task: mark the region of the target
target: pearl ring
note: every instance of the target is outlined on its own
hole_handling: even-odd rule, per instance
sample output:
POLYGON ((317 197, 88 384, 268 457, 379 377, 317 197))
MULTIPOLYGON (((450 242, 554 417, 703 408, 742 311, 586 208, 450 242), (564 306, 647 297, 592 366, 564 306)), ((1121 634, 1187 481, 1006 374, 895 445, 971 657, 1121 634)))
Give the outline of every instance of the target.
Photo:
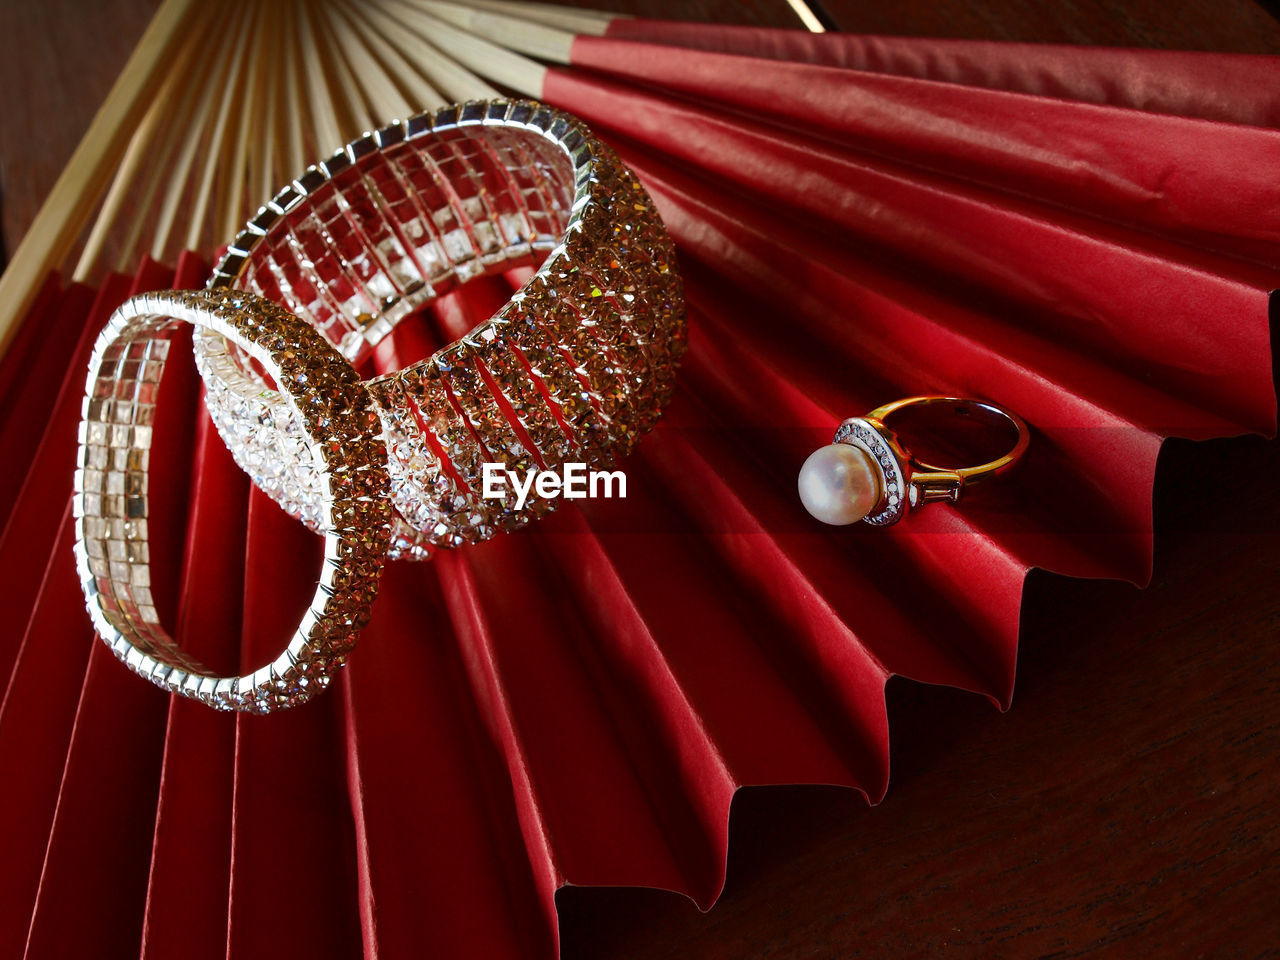
POLYGON ((799 496, 808 512, 818 520, 831 525, 847 525, 861 520, 876 526, 888 526, 901 520, 910 509, 938 501, 959 502, 965 487, 1009 471, 1025 453, 1030 439, 1026 423, 1013 412, 987 401, 939 396, 916 396, 886 404, 861 417, 847 419, 840 424, 831 444, 814 451, 802 465, 798 480, 799 496), (953 416, 970 419, 980 417, 998 422, 1016 438, 1011 449, 1000 457, 977 466, 957 468, 933 466, 916 459, 902 445, 896 432, 885 424, 892 416, 905 408, 925 405, 949 406, 953 416))

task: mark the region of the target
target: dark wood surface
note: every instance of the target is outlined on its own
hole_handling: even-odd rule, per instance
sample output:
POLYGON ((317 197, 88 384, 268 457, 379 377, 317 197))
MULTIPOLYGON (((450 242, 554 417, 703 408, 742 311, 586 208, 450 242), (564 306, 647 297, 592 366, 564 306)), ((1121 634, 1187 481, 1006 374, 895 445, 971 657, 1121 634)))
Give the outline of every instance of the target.
POLYGON ((35 216, 159 4, 159 0, 0 0, 0 90, 7 91, 6 102, 0 113, 0 223, 3 227, 5 262, 35 216))
MULTIPOLYGON (((887 800, 873 810, 847 790, 791 787, 744 791, 735 803, 727 889, 720 903, 706 916, 675 895, 651 891, 573 889, 560 895, 567 960, 670 958, 1009 957, 1280 957, 1280 645, 1280 503, 1280 445, 1254 438, 1203 443, 1171 442, 1163 455, 1157 486, 1156 574, 1150 589, 1034 574, 1027 587, 1017 693, 1012 711, 1001 715, 976 696, 897 681, 890 686, 894 771, 887 800)), ((0 78, 9 97, 0 119, 0 179, 6 246, 20 238, 155 6, 155 0, 48 0, 36 5, 7 0, 0 7, 0 78)), ((843 29, 881 33, 1279 53, 1280 27, 1272 4, 1238 0, 1159 3, 1154 0, 991 0, 886 4, 824 0, 825 12, 843 29)), ((598 0, 590 5, 655 16, 795 26, 785 1, 598 0)))

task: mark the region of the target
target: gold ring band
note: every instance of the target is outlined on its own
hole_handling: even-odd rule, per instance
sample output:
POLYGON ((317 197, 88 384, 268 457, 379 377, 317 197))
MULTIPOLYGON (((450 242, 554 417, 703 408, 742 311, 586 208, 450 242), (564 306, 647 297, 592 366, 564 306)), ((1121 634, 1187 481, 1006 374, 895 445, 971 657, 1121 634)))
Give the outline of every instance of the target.
POLYGON ((874 526, 889 526, 902 520, 910 510, 935 502, 959 502, 966 488, 1010 471, 1027 451, 1031 433, 1022 417, 1002 406, 988 401, 935 395, 906 397, 882 406, 861 417, 849 418, 840 424, 830 445, 816 450, 803 464, 797 483, 802 503, 815 518, 834 525, 844 525, 860 520, 874 526), (906 448, 888 421, 904 409, 923 406, 950 406, 957 417, 969 418, 979 411, 1004 423, 1016 435, 1010 450, 991 461, 968 467, 941 467, 921 461, 906 448))
POLYGON ((1015 413, 1000 405, 982 400, 934 395, 925 395, 901 399, 877 408, 862 419, 878 423, 884 433, 891 433, 896 451, 906 458, 912 469, 912 483, 929 491, 927 502, 932 499, 958 500, 964 487, 1004 474, 1020 460, 1029 445, 1030 433, 1025 421, 1015 413), (976 408, 1008 423, 1016 435, 1014 446, 1005 454, 988 462, 975 466, 956 468, 934 466, 921 461, 902 447, 895 433, 888 428, 887 421, 895 414, 909 407, 949 405, 957 417, 970 417, 976 408))

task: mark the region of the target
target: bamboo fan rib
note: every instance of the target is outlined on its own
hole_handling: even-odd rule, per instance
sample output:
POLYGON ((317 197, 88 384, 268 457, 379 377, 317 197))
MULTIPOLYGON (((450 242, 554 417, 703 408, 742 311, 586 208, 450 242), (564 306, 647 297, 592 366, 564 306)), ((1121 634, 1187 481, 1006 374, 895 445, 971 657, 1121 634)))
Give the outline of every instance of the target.
MULTIPOLYGON (((235 0, 221 6, 166 0, 0 283, 0 321, 10 352, 0 363, 0 444, 26 474, 0 477, 0 561, 21 635, 0 646, 0 779, 24 784, 0 796, 0 820, 23 824, 0 880, 0 956, 92 955, 95 942, 138 944, 145 958, 255 956, 278 934, 298 956, 407 956, 554 957, 558 943, 556 891, 566 884, 639 884, 677 889, 707 908, 723 886, 731 799, 742 785, 800 781, 848 785, 877 800, 889 785, 885 682, 895 674, 976 692, 1004 707, 1012 697, 1023 584, 1029 568, 1144 582, 1151 570, 1151 488, 1162 439, 1275 430, 1267 314, 1280 245, 1272 171, 1280 164, 1280 94, 1247 95, 1234 79, 1214 98, 1212 76, 1278 78, 1275 63, 1134 52, 1043 50, 669 24, 503 0, 235 0), (525 532, 388 570, 373 620, 336 693, 280 717, 223 717, 140 684, 93 642, 68 554, 71 457, 89 344, 112 307, 133 291, 201 285, 212 257, 272 192, 361 132, 451 101, 511 94, 539 98, 582 116, 643 179, 678 245, 690 308, 690 349, 664 420, 628 460, 629 499, 561 510, 525 532), (884 532, 814 530, 795 503, 795 468, 842 418, 920 391, 986 396, 1024 413, 1037 435, 1019 481, 956 512, 939 506, 884 532), (100 286, 59 287, 51 270, 100 286)), ((314 538, 247 483, 203 412, 195 370, 176 368, 156 433, 157 526, 179 531, 157 557, 155 590, 183 644, 209 663, 251 662, 280 638, 293 614, 278 596, 310 587, 314 538)), ((527 267, 462 285, 376 347, 374 367, 402 367, 488 318, 530 275, 527 267)))

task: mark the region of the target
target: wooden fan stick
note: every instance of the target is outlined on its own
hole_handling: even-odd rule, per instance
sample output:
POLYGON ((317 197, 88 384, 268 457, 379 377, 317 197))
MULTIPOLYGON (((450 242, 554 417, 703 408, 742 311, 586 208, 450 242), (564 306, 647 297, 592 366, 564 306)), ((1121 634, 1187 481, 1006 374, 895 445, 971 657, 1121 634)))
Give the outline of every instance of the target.
MULTIPOLYGON (((158 128, 165 117, 170 89, 163 92, 151 105, 128 144, 124 157, 99 208, 72 274, 72 281, 87 282, 100 261, 108 235, 116 223, 122 207, 144 162, 150 158, 153 140, 158 128)), ((172 88, 172 75, 166 78, 166 86, 172 88)))
POLYGON ((314 21, 318 42, 327 74, 335 81, 329 88, 334 98, 336 109, 345 113, 347 119, 342 125, 340 143, 323 145, 322 155, 326 156, 359 131, 366 129, 372 124, 376 111, 371 101, 370 87, 378 83, 378 77, 364 78, 359 64, 353 62, 348 46, 358 49, 358 41, 336 25, 335 0, 325 0, 313 5, 314 21))
POLYGON ((0 356, 4 353, 47 273, 58 268, 70 253, 123 156, 133 131, 149 107, 155 83, 193 6, 193 0, 165 0, 161 6, 53 188, 0 279, 0 356))
POLYGON ((388 17, 385 11, 372 3, 367 3, 359 8, 359 16, 354 17, 369 48, 383 51, 383 62, 404 93, 407 109, 402 112, 383 114, 378 123, 384 123, 395 117, 403 117, 424 109, 437 107, 447 102, 445 97, 433 83, 427 72, 427 61, 436 56, 435 51, 420 38, 401 27, 395 30, 397 23, 388 17))
MULTIPOLYGON (((171 70, 162 78, 160 87, 128 143, 124 156, 93 222, 72 275, 73 280, 87 282, 99 265, 108 236, 116 224, 121 211, 143 168, 149 165, 154 169, 158 154, 163 154, 161 133, 172 133, 172 118, 178 106, 195 86, 189 84, 184 92, 179 84, 190 75, 184 70, 171 70)), ((189 64, 199 60, 197 45, 199 22, 193 20, 192 28, 179 50, 175 62, 189 64)), ((155 191, 156 180, 154 176, 144 183, 143 197, 145 206, 155 191)))
POLYGON ((261 24, 255 32, 245 99, 240 108, 235 151, 237 161, 234 175, 239 181, 238 193, 231 191, 231 202, 219 210, 218 242, 229 241, 238 231, 250 213, 250 204, 261 201, 259 179, 265 180, 276 160, 279 139, 274 118, 276 101, 275 89, 281 82, 281 52, 268 47, 268 39, 277 40, 283 36, 283 16, 280 4, 263 4, 261 10, 261 24))
POLYGON ((189 120, 179 124, 185 131, 172 172, 165 172, 168 178, 152 237, 150 255, 157 260, 164 259, 179 219, 184 214, 193 186, 191 179, 197 155, 208 136, 209 124, 217 91, 229 82, 231 71, 230 57, 243 28, 235 34, 224 33, 214 65, 214 70, 203 78, 204 84, 189 120))
POLYGON ((237 12, 240 25, 236 31, 232 49, 226 61, 225 75, 221 85, 221 95, 209 134, 204 161, 189 218, 184 246, 188 250, 200 249, 206 225, 206 215, 219 171, 225 174, 232 165, 226 133, 232 104, 242 97, 251 69, 240 69, 251 43, 252 27, 257 25, 258 19, 242 6, 237 12))
POLYGON ((322 51, 320 47, 307 0, 302 0, 295 8, 298 15, 298 26, 297 35, 300 43, 303 84, 317 145, 321 150, 330 149, 343 142, 341 127, 342 122, 335 114, 334 103, 325 74, 322 51))
MULTIPOLYGON (((149 165, 141 174, 142 194, 137 203, 137 209, 148 213, 128 218, 127 233, 116 268, 128 272, 134 265, 133 260, 138 250, 144 247, 150 251, 167 194, 183 183, 174 173, 181 167, 182 157, 189 140, 200 138, 200 130, 195 124, 203 91, 203 78, 216 75, 218 58, 229 43, 229 35, 221 34, 219 43, 201 44, 198 36, 190 60, 174 62, 173 71, 181 85, 179 94, 155 144, 148 151, 149 165)), ((195 34, 201 24, 193 24, 195 34)))
MULTIPOLYGON (((518 20, 536 22, 580 34, 604 35, 615 20, 633 19, 631 15, 584 9, 556 4, 515 0, 468 0, 467 6, 480 8, 518 20)), ((813 4, 805 0, 787 0, 788 4, 806 29, 812 32, 821 33, 827 30, 813 4)), ((417 0, 423 3, 433 3, 437 0, 417 0)))
MULTIPOLYGON (((440 103, 456 102, 476 98, 502 98, 503 94, 480 76, 465 67, 431 44, 430 40, 418 34, 410 33, 402 36, 410 37, 421 46, 424 62, 429 63, 433 74, 440 78, 447 94, 440 103)), ((395 23, 385 11, 381 11, 388 19, 388 24, 395 23)))
MULTIPOLYGON (((261 99, 255 110, 255 125, 250 146, 250 189, 246 204, 246 215, 252 215, 282 183, 283 171, 293 170, 296 160, 310 155, 307 143, 308 131, 315 128, 303 57, 301 0, 281 0, 271 4, 267 35, 263 42, 263 68, 261 99)), ((244 218, 237 221, 234 233, 242 227, 244 218)))
MULTIPOLYGON (((201 91, 201 82, 197 78, 213 71, 220 46, 201 45, 199 33, 193 29, 194 43, 189 60, 181 61, 181 69, 175 68, 173 72, 179 83, 173 102, 173 108, 155 140, 147 150, 149 165, 140 173, 141 194, 133 199, 133 209, 147 213, 126 218, 127 231, 119 247, 118 259, 114 266, 122 272, 131 272, 136 266, 136 251, 148 245, 146 240, 154 229, 155 198, 168 186, 169 177, 186 138, 190 133, 185 122, 192 116, 201 91)), ((109 219, 106 224, 109 229, 114 225, 109 219)))
POLYGON ((367 106, 366 127, 379 126, 390 118, 406 115, 412 108, 409 97, 393 71, 388 68, 388 53, 395 53, 370 40, 360 16, 353 16, 346 3, 341 0, 333 0, 326 8, 329 14, 331 32, 365 95, 364 99, 367 106))
POLYGON ((617 19, 631 19, 626 15, 543 3, 529 2, 522 0, 469 0, 469 5, 504 15, 509 19, 513 18, 517 21, 530 21, 578 34, 603 35, 611 22, 617 19))
POLYGON ((404 12, 403 22, 414 24, 414 28, 423 36, 430 36, 433 44, 448 48, 457 62, 480 76, 529 97, 540 98, 547 69, 541 64, 489 41, 469 33, 427 12, 408 0, 389 0, 389 4, 404 12))
MULTIPOLYGON (((152 211, 155 199, 164 185, 159 171, 170 169, 172 159, 180 149, 180 135, 172 129, 168 136, 158 141, 152 153, 148 176, 141 179, 142 193, 134 199, 135 209, 142 211, 152 211)), ((152 224, 149 216, 138 215, 127 219, 127 230, 121 241, 113 268, 123 273, 131 272, 136 265, 136 251, 144 246, 144 236, 152 224)), ((87 265, 83 279, 90 280, 100 265, 96 264, 87 265)), ((108 219, 105 228, 110 229, 117 225, 108 219)))
MULTIPOLYGON (((252 34, 248 68, 245 72, 244 85, 235 137, 227 156, 226 184, 220 203, 213 208, 218 212, 215 243, 227 242, 234 236, 247 216, 245 195, 251 155, 255 147, 270 156, 273 151, 273 137, 259 142, 254 140, 253 122, 257 112, 263 109, 263 100, 274 104, 274 99, 264 96, 263 76, 268 70, 269 58, 264 55, 264 38, 272 35, 274 6, 267 4, 257 5, 257 15, 252 34)), ((264 124, 269 130, 273 124, 264 124)))
POLYGON ((162 80, 162 85, 173 88, 167 104, 153 105, 162 119, 147 140, 146 119, 130 142, 130 150, 139 150, 143 159, 131 183, 121 183, 121 211, 105 200, 97 213, 92 232, 101 235, 104 245, 98 251, 86 244, 74 276, 78 280, 90 282, 100 268, 106 238, 124 222, 126 231, 117 244, 116 260, 111 267, 123 272, 131 272, 136 266, 136 251, 144 246, 154 226, 155 199, 168 184, 170 174, 188 131, 186 121, 192 114, 201 89, 199 78, 214 71, 221 46, 202 43, 202 32, 212 26, 213 18, 201 7, 187 25, 181 46, 171 60, 174 65, 162 80), (124 209, 133 210, 135 215, 121 218, 124 209))
POLYGON ((283 86, 278 91, 278 113, 282 119, 275 130, 282 138, 281 166, 273 170, 262 192, 263 200, 291 178, 299 175, 308 164, 321 160, 343 142, 343 125, 354 121, 339 119, 339 110, 348 108, 336 101, 331 80, 326 78, 326 49, 320 40, 314 18, 320 15, 310 0, 296 0, 290 10, 294 18, 289 34, 293 39, 286 52, 283 86))
POLYGON ((254 202, 261 203, 283 178, 303 169, 314 148, 308 150, 306 133, 302 121, 304 99, 302 93, 305 86, 298 11, 296 2, 286 8, 282 37, 287 38, 280 64, 280 83, 275 92, 272 109, 264 114, 262 136, 272 138, 278 155, 279 168, 272 167, 269 162, 261 167, 264 173, 254 202))
POLYGON ((365 8, 373 26, 386 43, 397 48, 409 62, 416 64, 434 96, 421 99, 416 108, 423 109, 440 106, 452 101, 498 97, 501 93, 474 73, 464 68, 416 29, 411 20, 406 22, 399 12, 388 9, 386 4, 375 2, 365 8))
POLYGON ((335 81, 330 86, 335 108, 345 119, 340 128, 340 139, 335 143, 322 145, 322 156, 327 156, 360 133, 374 125, 376 112, 371 105, 364 89, 345 53, 333 22, 334 13, 332 0, 313 7, 317 38, 328 75, 335 81))
POLYGON ((414 5, 471 34, 487 38, 502 46, 539 59, 560 64, 568 64, 572 43, 577 34, 568 30, 535 22, 515 20, 509 15, 477 9, 447 0, 411 0, 414 5))

